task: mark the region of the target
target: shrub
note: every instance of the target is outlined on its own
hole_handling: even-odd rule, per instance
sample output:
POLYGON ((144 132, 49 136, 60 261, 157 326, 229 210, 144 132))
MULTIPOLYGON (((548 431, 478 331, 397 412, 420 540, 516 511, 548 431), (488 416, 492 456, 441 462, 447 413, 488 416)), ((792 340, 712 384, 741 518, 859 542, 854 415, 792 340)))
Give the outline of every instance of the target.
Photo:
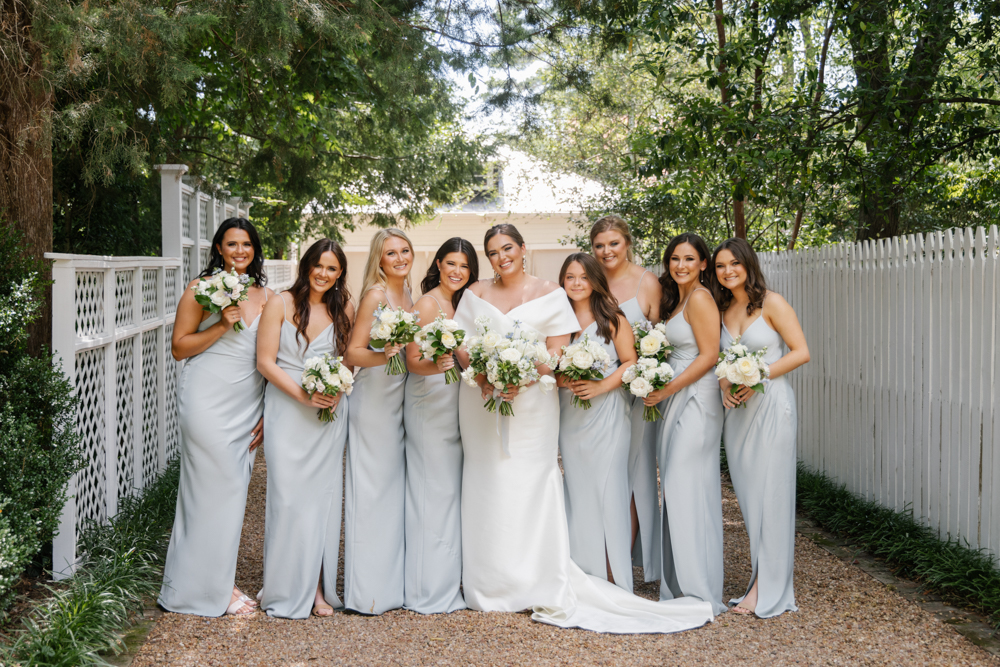
POLYGON ((9 513, 5 512, 9 505, 9 501, 0 501, 0 609, 6 608, 10 603, 13 597, 15 587, 25 566, 38 549, 38 543, 12 529, 9 520, 9 513))

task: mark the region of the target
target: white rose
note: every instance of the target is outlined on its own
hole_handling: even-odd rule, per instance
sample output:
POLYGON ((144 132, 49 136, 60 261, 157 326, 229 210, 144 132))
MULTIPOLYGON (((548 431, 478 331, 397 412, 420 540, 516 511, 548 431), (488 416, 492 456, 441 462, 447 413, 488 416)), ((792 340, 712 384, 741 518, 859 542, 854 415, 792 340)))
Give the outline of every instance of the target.
POLYGON ((658 362, 654 359, 646 357, 642 357, 638 359, 637 363, 640 368, 640 370, 644 369, 653 368, 657 366, 658 362))
POLYGON ((648 368, 643 370, 641 374, 642 378, 649 382, 652 382, 656 380, 658 374, 658 370, 655 366, 654 368, 648 368))
POLYGON ((734 363, 726 367, 726 379, 732 384, 737 385, 743 383, 744 379, 738 368, 734 363))
POLYGON ((563 371, 567 369, 571 365, 572 361, 570 357, 564 356, 559 359, 558 366, 558 370, 563 371))
POLYGON ((387 324, 383 323, 378 326, 376 334, 377 339, 382 340, 387 340, 392 334, 393 328, 387 324))
POLYGON ((653 389, 652 384, 645 379, 640 377, 632 381, 629 386, 630 392, 635 396, 643 398, 649 394, 653 389))
POLYGON ((733 353, 737 355, 746 355, 748 352, 748 348, 744 345, 740 344, 736 344, 730 348, 733 353))
POLYGON ((759 371, 755 362, 752 358, 748 357, 739 358, 736 364, 740 374, 745 378, 748 379, 755 373, 759 371))
POLYGON ((325 393, 325 389, 326 389, 325 385, 321 382, 316 382, 315 385, 315 391, 321 393, 321 394, 325 393))
POLYGON ((512 362, 520 361, 523 355, 516 347, 508 347, 500 352, 500 357, 503 361, 512 362))
POLYGON ((457 345, 457 341, 452 332, 444 331, 441 336, 441 342, 445 347, 449 349, 453 349, 457 345))
POLYGON ((627 368, 624 373, 622 377, 622 381, 624 384, 628 384, 632 382, 637 376, 637 365, 632 365, 627 368))
POLYGON ((353 381, 353 375, 346 367, 342 366, 338 370, 338 374, 342 382, 342 383, 350 385, 353 381))
POLYGON ((656 336, 648 335, 640 340, 640 352, 644 355, 652 355, 659 351, 661 347, 661 342, 656 336))
POLYGON ((720 378, 727 377, 727 370, 729 365, 723 360, 719 362, 715 369, 715 375, 720 378))
POLYGON ((233 289, 239 286, 239 277, 229 274, 223 278, 223 282, 226 288, 233 289))
POLYGON ((492 352, 504 339, 500 335, 495 332, 487 332, 482 339, 482 346, 484 351, 488 354, 492 352))
POLYGON ((460 328, 459 324, 455 320, 449 319, 444 319, 442 322, 442 327, 445 331, 450 332, 454 332, 459 330, 460 328))
POLYGON ((401 314, 401 320, 407 324, 414 324, 415 320, 414 314, 403 311, 401 314))
POLYGON ((327 386, 334 388, 338 388, 342 385, 339 375, 331 374, 329 378, 327 378, 327 386))
POLYGON ((390 325, 394 324, 398 322, 397 314, 394 310, 384 309, 380 314, 378 319, 382 323, 386 325, 390 325))
POLYGON ((221 290, 213 293, 210 298, 212 303, 219 307, 224 308, 231 304, 231 300, 227 293, 221 290))
POLYGON ((587 350, 581 350, 572 356, 573 365, 581 369, 588 369, 594 364, 594 358, 587 350))

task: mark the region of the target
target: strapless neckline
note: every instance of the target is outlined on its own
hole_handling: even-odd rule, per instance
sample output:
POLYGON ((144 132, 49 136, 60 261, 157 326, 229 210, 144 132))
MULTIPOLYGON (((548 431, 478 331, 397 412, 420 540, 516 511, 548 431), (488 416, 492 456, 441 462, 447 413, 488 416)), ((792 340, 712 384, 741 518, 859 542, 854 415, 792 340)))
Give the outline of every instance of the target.
POLYGON ((497 306, 468 290, 463 298, 467 295, 473 297, 477 300, 482 302, 504 317, 510 317, 512 313, 520 308, 530 305, 549 297, 560 293, 565 294, 564 290, 561 287, 549 293, 517 305, 505 312, 501 311, 497 306))

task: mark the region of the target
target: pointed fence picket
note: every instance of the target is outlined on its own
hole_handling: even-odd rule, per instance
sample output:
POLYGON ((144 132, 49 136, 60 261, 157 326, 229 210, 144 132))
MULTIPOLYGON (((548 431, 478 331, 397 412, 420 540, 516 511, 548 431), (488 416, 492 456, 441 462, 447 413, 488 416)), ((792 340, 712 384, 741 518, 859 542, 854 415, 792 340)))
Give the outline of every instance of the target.
POLYGON ((907 512, 946 539, 954 539, 1000 556, 1000 456, 993 448, 1000 445, 1000 414, 995 380, 1000 379, 1000 237, 997 227, 952 230, 788 252, 762 253, 760 259, 770 288, 786 297, 797 312, 809 344, 812 361, 791 375, 798 406, 798 458, 861 496, 898 511, 907 512))

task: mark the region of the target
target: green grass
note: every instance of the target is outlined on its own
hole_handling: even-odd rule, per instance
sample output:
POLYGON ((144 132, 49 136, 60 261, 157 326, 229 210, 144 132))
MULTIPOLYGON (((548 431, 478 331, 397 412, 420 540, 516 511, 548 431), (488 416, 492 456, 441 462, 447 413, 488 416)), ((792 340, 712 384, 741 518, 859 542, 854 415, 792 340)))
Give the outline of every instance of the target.
POLYGON ((118 514, 106 525, 89 527, 80 538, 80 550, 87 554, 85 562, 71 579, 49 588, 51 596, 41 601, 25 618, 24 626, 10 646, 0 646, 0 664, 71 667, 108 664, 99 654, 121 652, 121 635, 142 612, 146 603, 157 595, 161 583, 163 562, 173 521, 180 465, 175 459, 158 479, 141 495, 120 499, 118 514))
POLYGON ((972 608, 986 615, 995 627, 1000 627, 1000 571, 989 553, 952 540, 941 540, 931 529, 916 522, 908 512, 898 512, 861 498, 822 474, 811 470, 799 463, 797 479, 797 500, 799 508, 827 530, 848 538, 860 548, 885 561, 897 575, 913 580, 949 599, 972 608))

